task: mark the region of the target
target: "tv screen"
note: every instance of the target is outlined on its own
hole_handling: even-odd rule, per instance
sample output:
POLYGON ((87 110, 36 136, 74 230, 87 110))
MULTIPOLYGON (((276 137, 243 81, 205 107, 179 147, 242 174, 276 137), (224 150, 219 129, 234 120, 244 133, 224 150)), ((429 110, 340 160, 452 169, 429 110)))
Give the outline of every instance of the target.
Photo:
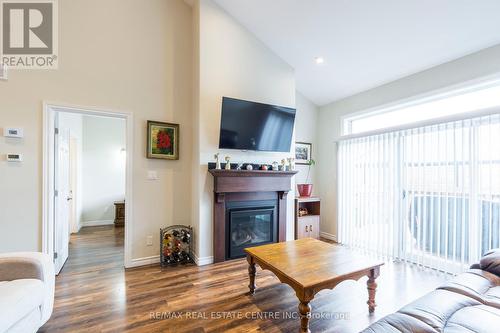
POLYGON ((222 106, 221 124, 219 148, 224 149, 253 150, 259 151, 290 152, 296 109, 248 101, 225 97, 223 97, 222 106))

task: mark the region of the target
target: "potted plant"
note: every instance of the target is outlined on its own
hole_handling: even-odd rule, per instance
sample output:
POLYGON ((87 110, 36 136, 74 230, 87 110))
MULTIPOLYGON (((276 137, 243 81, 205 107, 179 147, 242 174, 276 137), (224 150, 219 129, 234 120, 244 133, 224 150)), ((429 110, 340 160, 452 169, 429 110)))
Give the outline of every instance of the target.
POLYGON ((297 184, 297 187, 300 197, 310 197, 312 193, 313 186, 314 185, 309 183, 309 179, 311 168, 311 167, 315 165, 315 160, 311 159, 307 161, 308 168, 307 175, 305 183, 301 184, 297 184))

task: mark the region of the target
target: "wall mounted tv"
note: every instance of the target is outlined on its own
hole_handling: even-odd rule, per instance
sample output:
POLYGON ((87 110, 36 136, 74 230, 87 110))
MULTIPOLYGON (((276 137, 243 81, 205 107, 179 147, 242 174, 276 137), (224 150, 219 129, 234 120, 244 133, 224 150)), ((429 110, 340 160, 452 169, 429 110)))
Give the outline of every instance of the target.
POLYGON ((296 110, 292 108, 278 106, 248 101, 225 97, 223 97, 222 106, 221 124, 219 144, 219 148, 224 149, 253 150, 257 151, 290 152, 296 110))

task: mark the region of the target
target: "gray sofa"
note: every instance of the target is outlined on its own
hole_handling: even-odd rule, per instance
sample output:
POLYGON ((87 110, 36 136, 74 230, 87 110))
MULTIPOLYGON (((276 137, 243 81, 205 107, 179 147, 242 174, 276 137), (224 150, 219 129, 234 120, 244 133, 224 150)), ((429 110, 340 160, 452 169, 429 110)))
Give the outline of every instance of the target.
POLYGON ((366 329, 361 333, 456 333, 460 332, 469 333, 500 333, 500 249, 495 249, 485 254, 479 263, 472 266, 470 270, 456 277, 430 293, 407 305, 398 311, 379 320, 366 329))
POLYGON ((0 333, 23 333, 36 332, 50 317, 52 313, 54 298, 55 275, 53 262, 49 256, 41 253, 31 252, 20 253, 12 253, 0 254, 0 333))

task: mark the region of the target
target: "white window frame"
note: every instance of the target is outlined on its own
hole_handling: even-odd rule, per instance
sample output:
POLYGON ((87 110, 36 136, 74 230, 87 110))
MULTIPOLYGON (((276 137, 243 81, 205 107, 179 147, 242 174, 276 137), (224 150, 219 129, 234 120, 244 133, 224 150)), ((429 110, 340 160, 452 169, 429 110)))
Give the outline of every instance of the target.
MULTIPOLYGON (((405 128, 409 126, 413 127, 414 123, 405 124, 395 127, 390 127, 352 134, 352 122, 356 120, 380 114, 386 113, 413 106, 452 97, 500 85, 500 72, 468 81, 423 93, 409 98, 402 99, 375 107, 347 114, 340 117, 341 138, 345 137, 362 135, 362 136, 397 130, 405 128)), ((446 118, 454 119, 455 115, 439 118, 440 121, 446 120, 446 118)))

